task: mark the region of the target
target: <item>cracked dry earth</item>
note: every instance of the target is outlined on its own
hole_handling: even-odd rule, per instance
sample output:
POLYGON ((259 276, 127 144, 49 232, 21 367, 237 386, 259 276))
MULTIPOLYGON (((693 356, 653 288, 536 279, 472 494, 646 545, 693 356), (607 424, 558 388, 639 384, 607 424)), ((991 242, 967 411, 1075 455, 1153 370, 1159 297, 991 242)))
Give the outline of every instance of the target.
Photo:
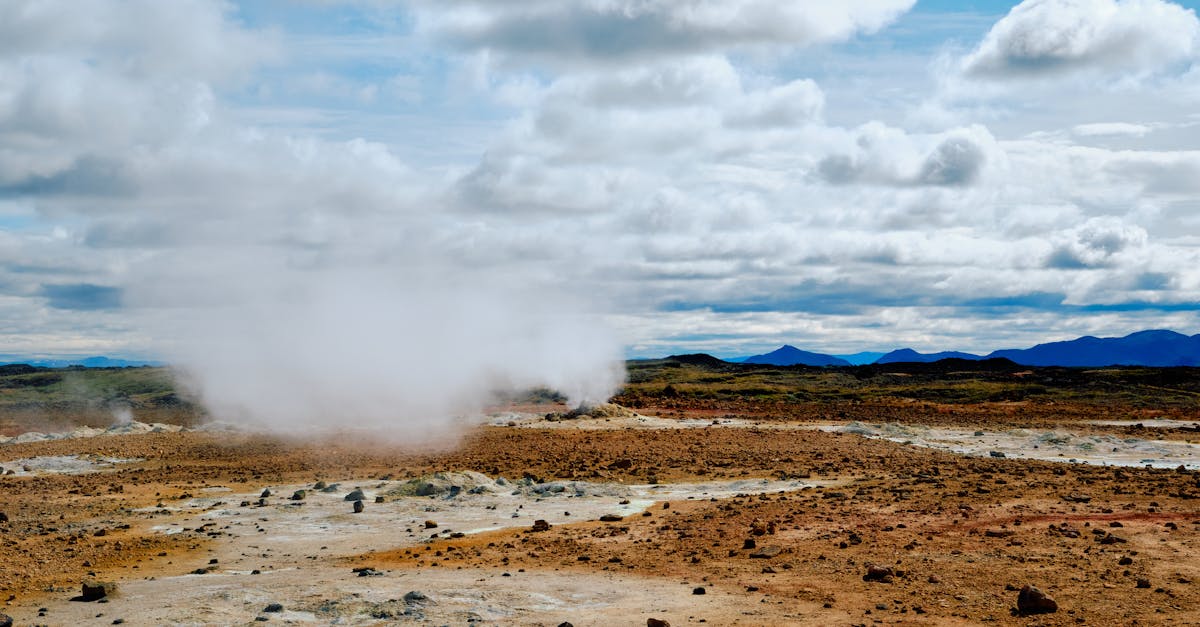
POLYGON ((1200 474, 1189 470, 1122 468, 959 455, 843 433, 756 427, 642 428, 616 418, 606 427, 537 429, 537 422, 475 428, 443 451, 414 454, 369 443, 374 438, 350 435, 307 442, 231 433, 148 433, 0 446, 0 462, 78 456, 122 462, 71 475, 37 470, 0 478, 0 584, 16 624, 313 624, 503 624, 646 625, 648 617, 678 625, 978 625, 1200 625, 1200 474), (397 490, 410 478, 464 469, 507 480, 485 491, 403 496, 397 490), (1014 614, 1018 590, 1029 583, 1057 599, 1057 613, 1025 617, 1014 614), (117 582, 120 593, 101 602, 73 601, 84 578, 117 582), (365 511, 355 515, 345 494, 362 488, 365 511), (864 581, 869 565, 892 569, 885 581, 864 581), (336 485, 330 493, 314 489, 317 481, 336 485))

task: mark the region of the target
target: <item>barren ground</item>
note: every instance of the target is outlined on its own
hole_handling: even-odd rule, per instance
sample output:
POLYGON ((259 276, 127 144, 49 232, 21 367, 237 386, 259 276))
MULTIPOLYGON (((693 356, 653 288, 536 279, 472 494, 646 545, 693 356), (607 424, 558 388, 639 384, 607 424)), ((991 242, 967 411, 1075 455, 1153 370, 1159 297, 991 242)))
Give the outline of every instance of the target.
MULTIPOLYGON (((161 624, 249 624, 264 616, 269 622, 365 624, 643 624, 651 617, 684 624, 1200 624, 1200 474, 1172 469, 1121 468, 961 455, 849 434, 804 429, 786 416, 753 416, 763 424, 712 424, 713 411, 643 407, 641 413, 669 419, 546 422, 528 414, 512 426, 479 426, 443 452, 414 455, 359 434, 303 442, 258 435, 196 432, 108 436, 1 446, 0 463, 75 455, 121 461, 78 475, 36 469, 0 478, 1 585, 17 624, 161 624), (572 479, 610 491, 576 497, 559 495, 393 496, 388 490, 408 478, 462 469, 526 484, 572 479), (1057 614, 1015 617, 1017 588, 1036 585, 1059 601, 1057 614), (104 603, 72 601, 82 580, 91 576, 120 583, 122 593, 104 603), (365 488, 365 512, 354 515, 342 496, 355 486, 365 488), (869 563, 894 569, 890 583, 863 581, 869 563), (696 484, 659 497, 653 484, 696 484), (340 484, 333 494, 311 490, 318 480, 340 484), (380 576, 358 578, 353 568, 372 567, 380 576), (409 591, 423 592, 429 601, 403 601, 409 591), (301 487, 311 493, 300 503, 288 497, 301 487), (538 518, 551 522, 548 531, 531 530, 538 518), (271 601, 282 604, 283 612, 263 613, 271 601), (620 520, 600 522, 601 512, 616 513, 620 520), (274 492, 259 505, 264 487, 274 492)), ((1031 419, 979 411, 961 426, 995 431, 1030 424, 1129 437, 1127 425, 1080 425, 1043 411, 1031 419)))

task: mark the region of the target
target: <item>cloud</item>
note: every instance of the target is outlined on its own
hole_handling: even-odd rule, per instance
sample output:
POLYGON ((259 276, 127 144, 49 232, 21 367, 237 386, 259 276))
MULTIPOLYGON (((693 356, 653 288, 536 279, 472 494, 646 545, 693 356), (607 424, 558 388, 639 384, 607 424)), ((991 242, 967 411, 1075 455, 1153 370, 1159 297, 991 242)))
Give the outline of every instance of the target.
POLYGON ((88 311, 119 308, 121 301, 121 289, 113 287, 89 284, 65 284, 63 285, 43 285, 41 289, 41 295, 47 299, 50 306, 59 309, 88 311))
POLYGON ((1088 71, 1110 74, 1142 74, 1156 72, 1172 64, 1194 58, 1200 23, 1193 11, 1164 0, 1025 0, 993 26, 976 49, 961 61, 966 75, 987 79, 1045 77, 1088 71))
POLYGON ((487 50, 503 56, 534 59, 551 63, 626 63, 664 56, 704 54, 744 47, 777 46, 790 48, 845 40, 859 33, 872 33, 882 28, 915 5, 915 0, 862 0, 857 2, 781 3, 764 0, 534 0, 520 2, 491 2, 474 0, 452 3, 426 2, 419 6, 423 27, 462 49, 487 50))

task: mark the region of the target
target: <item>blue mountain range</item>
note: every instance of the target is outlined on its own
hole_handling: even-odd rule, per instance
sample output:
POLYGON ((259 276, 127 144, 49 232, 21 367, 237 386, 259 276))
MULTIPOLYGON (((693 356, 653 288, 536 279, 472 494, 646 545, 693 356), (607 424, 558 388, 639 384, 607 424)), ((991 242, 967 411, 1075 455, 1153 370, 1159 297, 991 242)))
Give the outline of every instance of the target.
POLYGON ((850 362, 834 356, 801 350, 789 345, 785 345, 770 353, 744 358, 743 363, 787 366, 796 365, 823 366, 851 366, 850 362))
MULTIPOLYGON (((1047 343, 1024 349, 1002 349, 983 355, 952 351, 933 353, 920 353, 909 348, 898 349, 879 357, 874 363, 880 364, 910 362, 927 363, 949 358, 972 360, 1004 358, 1021 365, 1037 366, 1090 367, 1119 365, 1157 367, 1200 366, 1200 334, 1189 336, 1168 330, 1145 330, 1122 337, 1101 338, 1086 336, 1072 340, 1047 343)), ((756 364, 825 366, 850 364, 834 356, 808 352, 788 345, 770 353, 747 358, 743 362, 756 364)))

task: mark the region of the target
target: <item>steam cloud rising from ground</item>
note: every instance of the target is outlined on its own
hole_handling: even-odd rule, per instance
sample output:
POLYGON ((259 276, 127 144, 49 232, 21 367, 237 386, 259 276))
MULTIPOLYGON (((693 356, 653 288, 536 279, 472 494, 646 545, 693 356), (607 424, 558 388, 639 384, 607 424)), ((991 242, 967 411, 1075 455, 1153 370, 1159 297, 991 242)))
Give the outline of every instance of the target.
POLYGON ((256 424, 283 432, 315 428, 369 428, 401 443, 419 444, 453 435, 462 417, 478 411, 499 391, 514 391, 541 386, 561 391, 575 404, 606 401, 623 379, 620 344, 581 311, 555 303, 555 296, 568 303, 564 295, 516 285, 513 277, 484 277, 462 272, 452 275, 418 269, 357 268, 352 270, 283 273, 257 286, 209 286, 212 303, 159 320, 160 329, 175 339, 166 347, 216 419, 256 424))

